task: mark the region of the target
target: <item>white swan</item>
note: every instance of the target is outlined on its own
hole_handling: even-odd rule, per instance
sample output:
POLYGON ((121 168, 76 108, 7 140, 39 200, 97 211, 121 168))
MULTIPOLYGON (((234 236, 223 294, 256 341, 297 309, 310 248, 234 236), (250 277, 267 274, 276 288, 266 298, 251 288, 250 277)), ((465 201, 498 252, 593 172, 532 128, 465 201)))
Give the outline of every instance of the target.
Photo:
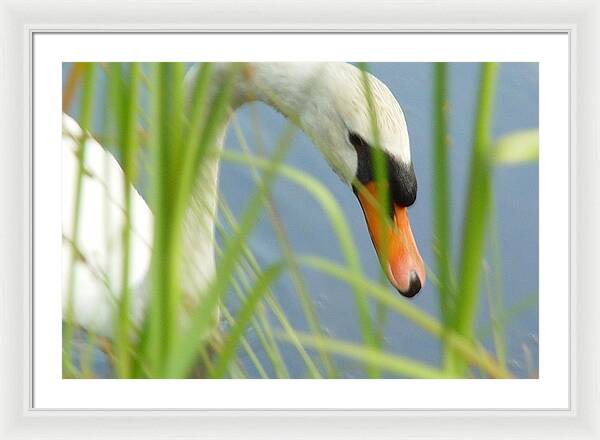
MULTIPOLYGON (((376 144, 361 70, 347 63, 248 63, 235 85, 232 104, 234 109, 251 100, 260 100, 274 107, 285 116, 295 115, 297 124, 312 140, 341 179, 352 187, 362 207, 373 242, 391 283, 405 296, 414 296, 425 283, 425 268, 415 244, 408 220, 407 209, 416 199, 416 181, 410 157, 409 138, 404 115, 397 101, 385 85, 372 75, 368 76, 376 118, 379 142, 387 162, 391 204, 390 211, 395 227, 380 223, 379 214, 372 202, 378 195, 370 152, 376 144)), ((78 324, 100 335, 111 336, 114 328, 113 320, 121 287, 121 238, 123 223, 123 172, 115 158, 91 137, 87 136, 77 250, 75 261, 72 306, 73 316, 78 324)), ((209 281, 215 271, 213 218, 216 207, 218 160, 208 160, 203 163, 185 222, 183 249, 188 266, 183 269, 183 292, 196 292, 209 281)), ((141 196, 134 190, 132 201, 131 268, 128 283, 132 293, 131 306, 133 323, 141 324, 146 302, 146 277, 150 261, 152 237, 152 213, 141 196)), ((63 317, 69 304, 68 279, 72 254, 72 223, 74 185, 78 171, 77 141, 82 135, 81 129, 73 119, 63 115, 63 317)), ((228 68, 227 62, 215 65, 213 78, 216 83, 228 68)), ((195 82, 197 68, 193 68, 186 77, 187 86, 195 82)), ((217 140, 222 144, 226 129, 224 123, 217 140)))

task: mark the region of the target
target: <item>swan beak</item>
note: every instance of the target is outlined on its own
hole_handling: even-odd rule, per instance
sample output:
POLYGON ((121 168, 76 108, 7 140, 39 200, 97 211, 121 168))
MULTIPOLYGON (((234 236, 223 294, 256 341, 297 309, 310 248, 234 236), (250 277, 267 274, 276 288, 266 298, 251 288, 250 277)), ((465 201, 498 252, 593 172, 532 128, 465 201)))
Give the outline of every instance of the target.
POLYGON ((383 218, 377 207, 377 198, 378 194, 375 182, 370 182, 360 189, 355 191, 363 210, 371 238, 373 242, 381 264, 391 284, 405 297, 414 297, 425 284, 426 273, 424 264, 416 245, 412 232, 409 221, 407 208, 393 204, 390 210, 393 222, 383 218))

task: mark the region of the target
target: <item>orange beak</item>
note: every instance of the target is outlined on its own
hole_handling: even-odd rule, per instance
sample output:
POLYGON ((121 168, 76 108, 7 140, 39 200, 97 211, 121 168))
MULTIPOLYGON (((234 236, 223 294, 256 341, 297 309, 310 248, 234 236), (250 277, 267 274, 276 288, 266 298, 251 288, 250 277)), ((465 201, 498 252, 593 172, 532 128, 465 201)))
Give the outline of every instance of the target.
POLYGON ((379 209, 377 186, 375 182, 369 182, 356 193, 364 213, 370 235, 382 266, 387 275, 390 282, 403 296, 414 297, 425 284, 426 273, 424 264, 416 246, 409 221, 407 208, 393 204, 393 220, 391 224, 384 219, 379 209))

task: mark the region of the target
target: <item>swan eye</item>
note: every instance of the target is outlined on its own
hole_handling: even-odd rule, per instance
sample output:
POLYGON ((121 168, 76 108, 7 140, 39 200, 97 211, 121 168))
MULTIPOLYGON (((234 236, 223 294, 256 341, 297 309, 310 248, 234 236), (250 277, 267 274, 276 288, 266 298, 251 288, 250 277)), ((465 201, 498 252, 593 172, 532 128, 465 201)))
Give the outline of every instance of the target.
MULTIPOLYGON (((386 152, 380 150, 384 155, 387 167, 387 180, 390 188, 391 200, 400 206, 409 207, 415 202, 417 190, 417 183, 412 163, 407 164, 403 163, 392 157, 386 152)), ((374 164, 374 148, 359 135, 353 132, 349 132, 348 137, 349 141, 355 149, 357 154, 357 169, 355 178, 363 185, 375 181, 374 164)))

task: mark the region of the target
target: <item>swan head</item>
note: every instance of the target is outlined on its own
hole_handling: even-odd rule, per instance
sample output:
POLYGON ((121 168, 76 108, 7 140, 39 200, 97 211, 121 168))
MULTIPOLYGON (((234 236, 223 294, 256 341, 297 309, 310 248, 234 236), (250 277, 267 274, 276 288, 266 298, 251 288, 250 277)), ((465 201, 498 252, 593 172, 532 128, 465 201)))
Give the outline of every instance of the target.
POLYGON ((411 159, 408 131, 401 107, 389 89, 377 78, 348 63, 247 63, 234 94, 234 107, 256 99, 269 104, 300 126, 319 149, 332 168, 352 189, 362 208, 370 235, 382 267, 391 283, 403 295, 409 297, 416 295, 425 283, 425 266, 416 246, 408 218, 408 208, 416 201, 417 183, 411 159), (374 167, 376 163, 385 162, 387 170, 383 179, 377 179, 374 167), (382 188, 378 187, 378 180, 387 190, 386 204, 381 200, 382 188))
POLYGON ((366 78, 359 69, 349 64, 324 64, 308 96, 305 107, 300 116, 301 125, 321 151, 335 172, 352 188, 362 208, 370 235, 382 267, 391 283, 403 296, 410 297, 416 295, 425 283, 426 273, 424 264, 417 248, 408 218, 408 208, 415 202, 417 194, 417 181, 411 160, 409 138, 405 118, 398 102, 388 88, 373 75, 367 74, 366 78), (385 163, 386 173, 379 180, 375 171, 375 162, 385 163), (380 196, 386 192, 388 204, 384 207, 380 196), (387 189, 382 192, 378 182, 387 189))

